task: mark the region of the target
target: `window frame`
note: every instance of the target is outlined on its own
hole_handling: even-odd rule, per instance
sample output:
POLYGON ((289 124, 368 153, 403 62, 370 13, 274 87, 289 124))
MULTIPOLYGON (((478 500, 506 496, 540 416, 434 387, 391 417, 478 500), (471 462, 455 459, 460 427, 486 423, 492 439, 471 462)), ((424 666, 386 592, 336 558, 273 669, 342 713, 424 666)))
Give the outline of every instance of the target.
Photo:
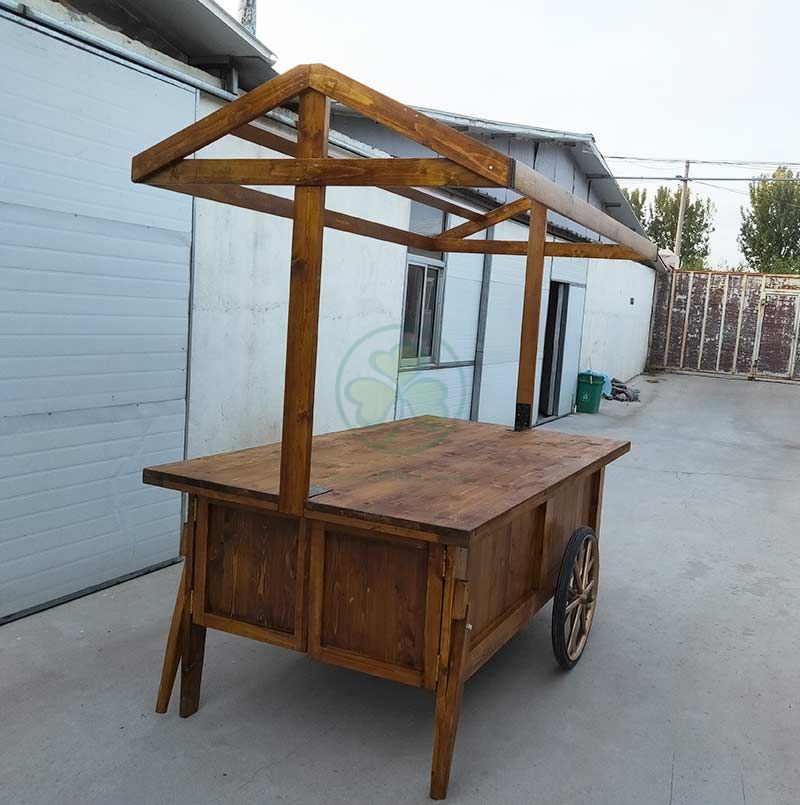
POLYGON ((400 371, 436 367, 440 362, 440 354, 442 323, 444 308, 444 292, 446 272, 446 264, 445 260, 422 254, 411 253, 407 254, 403 296, 403 305, 401 322, 399 366, 400 371), (422 267, 424 271, 422 286, 423 290, 419 316, 416 324, 417 344, 416 357, 403 357, 403 346, 405 331, 405 321, 408 302, 408 282, 411 265, 422 267), (431 356, 420 356, 422 341, 422 319, 425 309, 428 271, 436 272, 438 276, 434 309, 431 356))

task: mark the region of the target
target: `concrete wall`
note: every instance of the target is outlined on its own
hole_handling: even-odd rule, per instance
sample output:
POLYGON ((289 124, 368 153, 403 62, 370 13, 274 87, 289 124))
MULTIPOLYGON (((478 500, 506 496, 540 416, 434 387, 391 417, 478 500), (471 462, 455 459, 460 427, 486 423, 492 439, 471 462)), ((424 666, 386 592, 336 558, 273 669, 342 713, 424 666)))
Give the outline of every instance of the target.
POLYGON ((580 364, 581 370, 590 369, 607 373, 626 381, 642 372, 646 362, 655 271, 640 264, 628 261, 590 260, 588 265, 585 309, 580 364))
MULTIPOLYGON (((212 453, 280 440, 281 429, 291 232, 291 221, 198 199, 195 228, 188 441, 189 456, 212 453)), ((405 272, 405 247, 326 229, 325 240, 314 431, 325 432, 393 418, 397 379, 397 354, 405 272)), ((409 201, 373 188, 330 188, 327 195, 327 207, 407 229, 409 222, 409 201)), ((244 141, 227 138, 201 151, 201 156, 281 157, 244 141)), ((219 107, 218 100, 201 96, 199 118, 219 107)), ((291 189, 262 188, 269 192, 291 195, 291 189)))

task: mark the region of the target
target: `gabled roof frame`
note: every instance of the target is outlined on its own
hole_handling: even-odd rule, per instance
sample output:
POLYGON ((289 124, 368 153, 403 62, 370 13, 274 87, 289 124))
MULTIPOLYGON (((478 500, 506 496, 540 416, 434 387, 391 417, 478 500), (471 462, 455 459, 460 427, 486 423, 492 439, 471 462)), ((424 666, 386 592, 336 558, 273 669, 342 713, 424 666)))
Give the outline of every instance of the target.
POLYGON ((132 158, 133 181, 293 219, 293 225, 279 505, 284 513, 301 516, 309 490, 323 229, 328 227, 433 251, 516 254, 527 255, 517 388, 515 429, 530 428, 535 394, 535 371, 545 256, 555 256, 654 261, 658 258, 655 244, 525 165, 425 114, 388 97, 324 65, 312 64, 293 68, 132 158), (374 186, 411 196, 420 187, 509 187, 523 197, 431 238, 325 209, 325 188, 329 185, 374 186), (335 159, 328 156, 330 101, 337 101, 440 155, 432 159, 335 159), (186 159, 198 150, 230 134, 294 155, 295 159, 186 159), (555 243, 545 240, 548 208, 609 239, 615 243, 555 243), (258 117, 299 97, 298 137, 295 144, 252 124, 258 117), (465 240, 468 236, 530 208, 529 241, 465 240), (253 185, 294 185, 294 201, 252 189, 253 185))

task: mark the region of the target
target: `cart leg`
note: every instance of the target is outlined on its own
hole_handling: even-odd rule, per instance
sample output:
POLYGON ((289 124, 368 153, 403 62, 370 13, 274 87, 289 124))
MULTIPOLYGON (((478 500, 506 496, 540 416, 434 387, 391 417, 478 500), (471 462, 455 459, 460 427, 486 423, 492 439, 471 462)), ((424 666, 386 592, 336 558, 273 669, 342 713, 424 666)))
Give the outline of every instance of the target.
POLYGON ((189 617, 185 623, 183 631, 183 648, 181 660, 181 682, 179 714, 183 719, 192 715, 199 709, 199 703, 206 634, 206 628, 191 622, 189 617))
POLYGON ((454 606, 451 628, 449 659, 446 666, 440 673, 436 691, 436 710, 430 793, 432 800, 446 799, 461 703, 468 639, 468 628, 466 602, 466 583, 462 581, 456 584, 463 585, 460 596, 457 588, 456 599, 461 598, 464 606, 462 612, 458 612, 459 606, 454 606))
POLYGON ((155 712, 161 714, 166 713, 181 657, 182 641, 187 570, 186 563, 184 563, 178 590, 177 597, 169 629, 166 648, 157 698, 155 712))

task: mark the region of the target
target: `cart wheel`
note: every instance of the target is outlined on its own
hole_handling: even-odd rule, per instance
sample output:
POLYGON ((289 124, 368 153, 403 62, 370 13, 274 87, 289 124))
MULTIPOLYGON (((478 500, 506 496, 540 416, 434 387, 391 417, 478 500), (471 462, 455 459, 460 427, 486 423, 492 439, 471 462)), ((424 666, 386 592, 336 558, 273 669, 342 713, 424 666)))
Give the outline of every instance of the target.
POLYGON ((553 602, 552 617, 552 645, 556 659, 563 669, 569 670, 578 662, 586 644, 595 612, 599 577, 599 559, 598 544, 594 531, 588 527, 582 527, 574 532, 567 545, 562 561, 553 602))

